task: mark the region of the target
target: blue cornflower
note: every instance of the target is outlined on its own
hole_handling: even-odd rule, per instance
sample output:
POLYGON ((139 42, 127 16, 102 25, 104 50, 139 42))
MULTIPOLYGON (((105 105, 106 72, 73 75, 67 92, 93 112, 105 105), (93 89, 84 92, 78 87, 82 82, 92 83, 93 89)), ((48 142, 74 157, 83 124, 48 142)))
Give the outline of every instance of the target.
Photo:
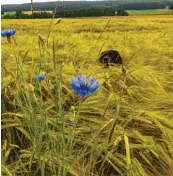
POLYGON ((81 75, 78 75, 72 79, 71 82, 71 86, 74 92, 81 97, 83 97, 91 94, 95 92, 99 87, 99 82, 93 77, 94 76, 90 77, 90 80, 88 84, 86 81, 86 77, 85 75, 79 76, 81 75))
POLYGON ((36 75, 34 78, 34 80, 38 80, 41 81, 45 79, 46 77, 46 75, 44 74, 40 74, 42 75, 36 75))
POLYGON ((14 29, 6 29, 2 31, 1 32, 1 36, 4 37, 10 37, 16 34, 16 30, 14 29))

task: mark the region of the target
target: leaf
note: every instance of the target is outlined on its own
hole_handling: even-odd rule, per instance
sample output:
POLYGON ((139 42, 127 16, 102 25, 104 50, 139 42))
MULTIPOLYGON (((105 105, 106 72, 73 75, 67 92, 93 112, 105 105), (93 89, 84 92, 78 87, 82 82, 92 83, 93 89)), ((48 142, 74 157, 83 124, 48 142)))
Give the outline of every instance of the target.
POLYGON ((31 141, 31 137, 30 136, 26 130, 20 127, 17 127, 18 130, 22 132, 25 136, 27 138, 31 141))
POLYGON ((32 155, 30 154, 23 154, 19 156, 21 157, 19 158, 31 158, 32 155))
POLYGON ((15 116, 23 118, 23 114, 17 113, 8 112, 1 115, 4 116, 15 116))
POLYGON ((2 147, 2 150, 6 150, 7 146, 7 140, 5 140, 2 147))
POLYGON ((124 137, 125 144, 126 154, 126 161, 127 169, 130 169, 131 162, 130 153, 129 141, 127 136, 125 134, 124 137))
POLYGON ((9 144, 10 147, 15 148, 21 148, 17 145, 13 144, 9 144))
POLYGON ((22 65, 24 63, 25 59, 28 54, 29 50, 27 50, 23 58, 22 65))
POLYGON ((120 104, 116 104, 115 107, 116 113, 118 114, 120 110, 120 104))
POLYGON ((6 125, 2 125, 1 129, 9 128, 21 126, 18 124, 8 124, 6 125))
POLYGON ((2 173, 3 173, 7 176, 12 176, 12 174, 6 166, 2 165, 1 168, 2 166, 2 173))
POLYGON ((7 159, 12 149, 13 148, 9 148, 5 153, 5 158, 7 159))

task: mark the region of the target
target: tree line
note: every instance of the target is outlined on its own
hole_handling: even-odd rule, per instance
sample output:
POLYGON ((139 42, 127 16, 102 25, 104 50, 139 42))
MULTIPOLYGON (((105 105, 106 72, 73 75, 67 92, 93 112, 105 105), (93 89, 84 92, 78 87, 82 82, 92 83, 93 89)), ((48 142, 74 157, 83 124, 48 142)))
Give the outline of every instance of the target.
POLYGON ((61 10, 56 12, 55 16, 59 18, 60 17, 88 17, 105 16, 128 16, 129 14, 123 9, 107 8, 103 9, 83 9, 67 10, 61 10))
MULTIPOLYGON (((162 9, 166 7, 164 6, 168 6, 172 4, 173 3, 169 0, 123 0, 119 1, 109 0, 106 0, 102 1, 59 1, 58 4, 58 10, 70 10, 74 9, 78 10, 83 9, 97 9, 112 8, 116 8, 130 10, 136 10, 155 9, 162 9)), ((1 11, 4 12, 12 12, 17 10, 26 11, 30 11, 31 7, 31 5, 30 3, 26 3, 24 4, 2 5, 1 7, 1 11)), ((43 2, 41 3, 34 3, 33 7, 35 11, 54 10, 56 6, 57 2, 43 2)))
MULTIPOLYGON (((105 8, 103 9, 80 9, 62 10, 52 11, 52 13, 45 11, 34 12, 33 14, 26 14, 24 13, 20 10, 16 10, 16 13, 14 14, 6 14, 5 16, 4 12, 1 12, 1 18, 6 19, 29 19, 34 18, 32 19, 47 18, 51 18, 56 17, 54 18, 67 17, 88 17, 105 16, 126 16, 130 15, 126 11, 125 9, 117 8, 105 8)), ((169 6, 169 9, 173 11, 173 4, 169 6)))
POLYGON ((32 14, 26 14, 24 13, 20 10, 16 10, 16 13, 11 15, 10 14, 2 15, 2 18, 5 19, 28 19, 35 18, 33 19, 44 18, 53 18, 53 15, 55 18, 64 17, 88 17, 105 16, 128 16, 128 13, 123 9, 106 8, 104 9, 82 9, 66 10, 62 10, 55 12, 52 11, 52 13, 45 11, 35 12, 32 14))

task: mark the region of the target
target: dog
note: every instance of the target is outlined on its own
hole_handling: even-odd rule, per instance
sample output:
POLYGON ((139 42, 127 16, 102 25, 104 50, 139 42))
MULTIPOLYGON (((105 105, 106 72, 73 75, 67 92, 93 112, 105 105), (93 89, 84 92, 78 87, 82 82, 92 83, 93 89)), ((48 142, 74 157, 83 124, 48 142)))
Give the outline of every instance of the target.
POLYGON ((126 73, 126 69, 123 63, 123 60, 119 52, 115 50, 107 50, 103 52, 102 52, 100 56, 97 60, 98 62, 104 64, 105 68, 108 68, 110 64, 111 65, 112 63, 112 65, 116 64, 117 66, 117 64, 122 66, 122 72, 125 73, 126 73))
POLYGON ((122 57, 121 57, 119 52, 115 50, 107 50, 103 52, 102 52, 99 58, 98 59, 99 63, 101 63, 105 65, 107 67, 109 67, 109 64, 122 64, 123 62, 122 57))

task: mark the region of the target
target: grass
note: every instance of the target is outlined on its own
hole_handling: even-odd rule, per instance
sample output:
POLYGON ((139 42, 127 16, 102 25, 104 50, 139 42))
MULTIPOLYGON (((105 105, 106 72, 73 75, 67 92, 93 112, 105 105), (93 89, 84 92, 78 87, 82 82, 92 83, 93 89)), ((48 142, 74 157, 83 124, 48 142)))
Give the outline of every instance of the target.
POLYGON ((7 14, 12 15, 13 15, 17 12, 3 12, 5 13, 1 16, 3 17, 5 15, 9 15, 7 14))
MULTIPOLYGON (((3 13, 2 17, 9 14, 11 16, 16 14, 16 12, 14 11, 12 12, 4 12, 4 15, 3 13)), ((23 11, 24 14, 28 14, 29 15, 33 13, 30 11, 23 11)), ((43 11, 34 11, 36 13, 41 12, 43 11)), ((52 13, 52 11, 51 11, 47 11, 45 12, 52 13)))
POLYGON ((126 11, 130 14, 128 15, 173 15, 173 12, 167 8, 165 9, 155 9, 141 10, 128 10, 126 11))
POLYGON ((118 17, 106 18, 64 19, 56 25, 56 20, 2 20, 2 28, 15 28, 17 32, 15 38, 17 45, 13 42, 9 45, 6 38, 2 38, 2 143, 2 175, 14 175, 29 176, 33 175, 80 176, 108 176, 112 175, 149 176, 172 175, 173 155, 173 86, 172 82, 173 72, 173 48, 172 44, 173 38, 173 16, 161 16, 118 17), (82 100, 77 97, 70 87, 70 80, 78 73, 87 75, 87 77, 94 75, 100 83, 100 88, 96 93, 82 100), (120 65, 107 69, 95 62, 101 52, 107 49, 116 49, 121 53, 127 70, 126 74, 122 73, 120 65), (39 73, 46 73, 46 79, 41 82, 34 81, 33 76, 39 73), (28 91, 27 86, 31 82, 34 86, 34 92, 28 91), (44 40, 38 38, 39 33, 43 36, 44 40), (78 122, 75 123, 76 114, 78 114, 78 122))

